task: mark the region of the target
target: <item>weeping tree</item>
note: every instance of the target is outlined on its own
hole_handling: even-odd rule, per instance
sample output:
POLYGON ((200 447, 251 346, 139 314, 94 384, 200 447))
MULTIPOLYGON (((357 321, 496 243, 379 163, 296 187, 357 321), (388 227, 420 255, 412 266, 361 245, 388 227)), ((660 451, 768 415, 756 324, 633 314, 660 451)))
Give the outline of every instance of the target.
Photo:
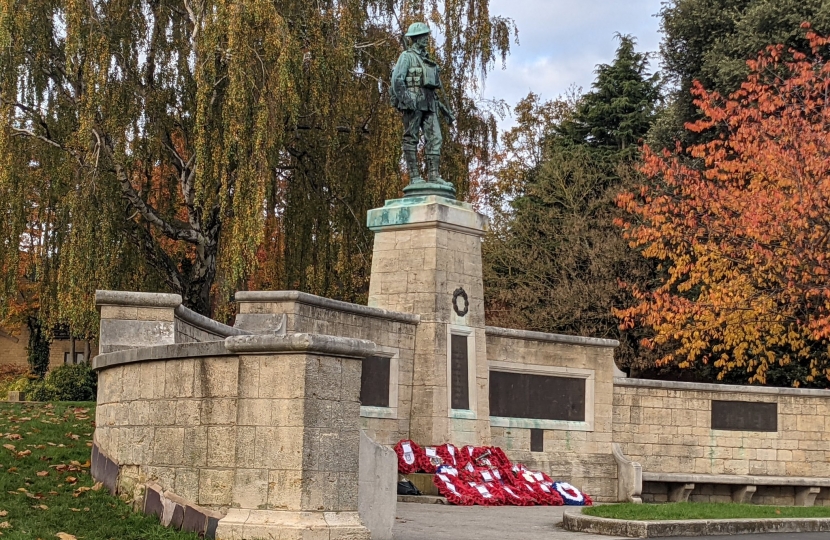
MULTIPOLYGON (((477 90, 496 60, 504 60, 516 30, 511 20, 489 15, 487 0, 448 0, 413 4, 407 0, 133 0, 73 2, 62 0, 0 0, 0 208, 5 218, 0 226, 0 265, 7 275, 18 275, 24 238, 37 229, 40 309, 45 320, 91 329, 94 325, 91 296, 96 287, 127 287, 178 292, 189 307, 206 314, 223 308, 230 291, 257 281, 356 301, 366 292, 372 240, 364 225, 365 211, 398 194, 405 182, 400 167, 400 119, 389 105, 388 80, 392 65, 404 46, 401 36, 410 22, 428 19, 438 39, 436 53, 459 122, 447 138, 442 174, 465 194, 468 170, 489 157, 496 135, 494 109, 483 107, 477 90)), ((17 295, 15 278, 2 280, 0 311, 17 295)))

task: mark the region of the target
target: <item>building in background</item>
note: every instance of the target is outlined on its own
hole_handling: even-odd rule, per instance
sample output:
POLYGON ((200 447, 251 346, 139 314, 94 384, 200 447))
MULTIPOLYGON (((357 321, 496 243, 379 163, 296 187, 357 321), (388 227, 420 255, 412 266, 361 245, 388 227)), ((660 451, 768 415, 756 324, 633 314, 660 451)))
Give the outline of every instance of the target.
MULTIPOLYGON (((71 339, 66 329, 56 329, 54 337, 50 345, 50 360, 49 369, 66 364, 76 364, 88 362, 94 356, 98 354, 98 347, 96 342, 76 339, 71 339)), ((17 329, 12 329, 0 327, 0 367, 15 366, 22 368, 28 368, 28 355, 29 329, 24 325, 17 329)))

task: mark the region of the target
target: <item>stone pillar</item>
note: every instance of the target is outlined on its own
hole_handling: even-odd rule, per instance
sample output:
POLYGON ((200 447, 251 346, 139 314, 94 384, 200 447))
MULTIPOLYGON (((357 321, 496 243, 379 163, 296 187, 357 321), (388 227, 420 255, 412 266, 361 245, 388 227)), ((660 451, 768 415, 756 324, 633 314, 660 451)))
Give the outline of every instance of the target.
POLYGON ((420 444, 437 444, 451 442, 457 444, 490 444, 488 379, 489 373, 486 359, 481 244, 487 225, 486 217, 475 212, 469 204, 434 195, 387 201, 384 207, 368 211, 368 227, 375 232, 374 250, 368 304, 373 307, 420 315, 420 322, 416 331, 410 437, 420 444), (460 370, 455 371, 456 385, 452 384, 451 356, 454 340, 457 358, 461 358, 466 345, 468 374, 465 393, 460 370), (452 407, 465 401, 468 405, 452 407))
POLYGON ((216 538, 222 540, 273 538, 296 540, 312 538, 369 540, 370 534, 358 515, 359 427, 361 364, 363 358, 375 353, 375 344, 368 341, 320 335, 293 334, 286 336, 238 336, 225 339, 227 349, 239 355, 239 395, 235 447, 228 448, 235 457, 235 471, 231 471, 232 503, 227 515, 219 521, 216 538))
POLYGON ((96 304, 100 313, 99 349, 102 354, 128 349, 171 344, 175 343, 175 310, 182 302, 181 296, 176 294, 127 292, 119 291, 106 291, 98 290, 95 296, 96 304))

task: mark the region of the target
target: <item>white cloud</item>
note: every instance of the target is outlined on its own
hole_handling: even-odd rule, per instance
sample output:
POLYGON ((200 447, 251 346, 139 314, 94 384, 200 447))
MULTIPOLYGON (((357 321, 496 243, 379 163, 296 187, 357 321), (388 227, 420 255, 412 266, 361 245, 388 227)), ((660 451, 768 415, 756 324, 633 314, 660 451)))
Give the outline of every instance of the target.
MULTIPOLYGON (((520 45, 514 46, 503 71, 499 65, 489 74, 484 92, 486 96, 506 100, 511 106, 532 90, 548 100, 565 93, 574 83, 587 91, 594 79, 596 64, 612 62, 618 43, 614 34, 631 34, 638 39, 638 51, 657 51, 659 47, 659 20, 654 16, 660 9, 661 0, 490 0, 490 14, 513 18, 518 26, 520 45)), ((502 123, 505 128, 513 123, 509 117, 502 123)))

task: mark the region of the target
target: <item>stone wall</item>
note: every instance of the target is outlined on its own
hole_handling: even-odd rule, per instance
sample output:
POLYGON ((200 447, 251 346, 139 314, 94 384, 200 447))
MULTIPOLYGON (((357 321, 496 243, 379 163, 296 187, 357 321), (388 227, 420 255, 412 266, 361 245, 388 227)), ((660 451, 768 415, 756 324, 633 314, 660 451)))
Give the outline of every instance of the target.
POLYGON ((411 408, 412 383, 415 340, 415 329, 419 320, 417 316, 327 299, 296 291, 276 291, 272 292, 238 292, 235 297, 239 312, 235 326, 246 331, 265 331, 271 328, 278 328, 288 334, 298 332, 333 335, 373 341, 377 347, 377 354, 390 357, 394 369, 390 370, 390 378, 394 378, 390 395, 390 406, 387 411, 380 408, 362 409, 361 426, 372 439, 380 444, 393 445, 398 441, 409 437, 409 415, 411 408))
POLYGON ((369 539, 358 517, 359 400, 361 359, 376 352, 372 342, 336 337, 295 334, 287 336, 237 336, 220 341, 139 348, 99 355, 92 366, 100 372, 94 446, 99 459, 114 462, 118 468, 117 491, 140 505, 147 485, 151 483, 201 507, 228 514, 218 524, 217 536, 247 538, 279 534, 282 529, 300 530, 327 524, 322 512, 334 512, 342 518, 340 523, 328 527, 358 539, 369 539), (253 521, 253 512, 268 522, 253 521))
POLYGON ((182 305, 178 305, 174 310, 174 330, 176 343, 195 343, 222 340, 230 336, 247 334, 247 332, 223 324, 201 315, 187 308, 182 305))
MULTIPOLYGON (((614 408, 613 435, 627 457, 642 464, 643 472, 718 474, 773 476, 830 477, 830 391, 671 382, 616 378, 614 382, 613 397, 614 408), (777 403, 777 431, 731 431, 712 429, 712 400, 777 403)), ((758 487, 753 503, 792 504, 793 487, 758 487)), ((727 496, 728 486, 707 486, 695 489, 690 500, 719 500, 727 496)), ((644 484, 644 500, 665 500, 665 486, 644 484)), ((829 490, 823 488, 815 504, 830 504, 829 490)))
POLYGON ((491 370, 508 370, 521 373, 543 374, 564 377, 571 376, 585 378, 588 390, 586 398, 586 422, 577 424, 559 421, 491 418, 492 443, 503 448, 511 459, 548 472, 551 476, 571 483, 594 496, 600 501, 616 501, 617 489, 617 466, 612 454, 612 402, 614 367, 613 356, 614 341, 487 327, 486 351, 491 370), (543 429, 543 452, 531 452, 531 428, 543 429))

